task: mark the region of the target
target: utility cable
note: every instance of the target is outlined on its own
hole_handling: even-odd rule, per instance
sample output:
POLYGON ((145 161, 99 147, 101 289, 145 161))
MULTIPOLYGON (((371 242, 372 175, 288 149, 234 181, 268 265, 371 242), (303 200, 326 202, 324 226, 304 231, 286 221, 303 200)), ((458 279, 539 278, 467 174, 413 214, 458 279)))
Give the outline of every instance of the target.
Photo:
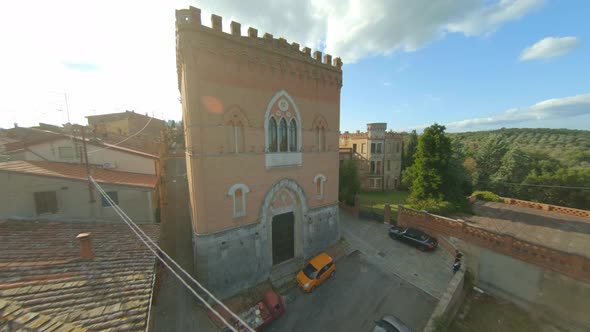
POLYGON ((102 195, 109 203, 123 220, 162 263, 171 270, 176 277, 198 298, 224 322, 229 327, 234 331, 238 331, 222 317, 201 297, 195 292, 193 288, 188 285, 185 280, 176 273, 168 264, 152 247, 157 248, 159 252, 163 255, 186 276, 223 308, 229 313, 249 331, 254 332, 239 316, 234 313, 196 280, 164 251, 140 228, 132 220, 106 193, 94 179, 90 175, 90 179, 102 195), (150 242, 152 246, 147 243, 145 239, 150 242), (142 237, 139 233, 140 233, 144 236, 142 237))
POLYGON ((590 187, 585 187, 569 186, 549 185, 544 185, 526 184, 522 183, 504 182, 488 181, 490 182, 481 182, 479 183, 494 184, 502 184, 517 185, 524 186, 539 187, 556 188, 571 189, 590 190, 590 187))

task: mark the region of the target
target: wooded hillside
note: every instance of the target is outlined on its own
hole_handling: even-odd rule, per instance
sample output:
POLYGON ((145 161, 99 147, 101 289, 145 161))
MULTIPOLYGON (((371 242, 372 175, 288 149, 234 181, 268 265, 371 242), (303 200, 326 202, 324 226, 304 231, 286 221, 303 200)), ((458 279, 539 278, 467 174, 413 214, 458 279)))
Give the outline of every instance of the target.
POLYGON ((559 161, 566 166, 590 166, 590 131, 582 130, 558 129, 553 129, 541 128, 537 129, 525 128, 505 128, 497 130, 457 133, 448 133, 450 137, 455 139, 462 144, 469 154, 475 155, 482 144, 492 136, 501 136, 504 141, 508 144, 510 148, 517 148, 526 152, 536 154, 545 154, 559 161))

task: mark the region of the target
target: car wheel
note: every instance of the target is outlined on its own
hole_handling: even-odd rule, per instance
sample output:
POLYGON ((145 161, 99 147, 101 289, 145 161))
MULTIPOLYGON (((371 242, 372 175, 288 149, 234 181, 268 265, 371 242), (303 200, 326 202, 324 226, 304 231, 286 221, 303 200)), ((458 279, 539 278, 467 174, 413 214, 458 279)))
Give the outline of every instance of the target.
POLYGON ((333 278, 335 275, 335 270, 330 274, 330 278, 333 278))
POLYGON ((424 246, 419 246, 419 250, 424 252, 425 250, 426 252, 426 247, 424 246))
POLYGON ((313 292, 315 288, 315 286, 313 286, 311 287, 309 292, 312 293, 313 293, 313 292))

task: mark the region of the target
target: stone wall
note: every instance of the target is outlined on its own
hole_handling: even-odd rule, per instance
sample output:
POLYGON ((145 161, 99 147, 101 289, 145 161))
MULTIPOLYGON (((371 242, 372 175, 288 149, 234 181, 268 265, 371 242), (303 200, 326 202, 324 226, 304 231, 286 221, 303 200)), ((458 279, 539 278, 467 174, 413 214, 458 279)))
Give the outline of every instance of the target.
MULTIPOLYGON (((461 305, 466 294, 464 287, 465 275, 467 268, 467 258, 464 257, 462 261, 462 265, 460 270, 454 274, 440 300, 430 317, 430 318, 423 332, 432 332, 436 331, 436 319, 444 319, 450 322, 461 305)), ((456 246, 444 238, 439 239, 439 246, 453 256, 455 255, 456 246)))
MULTIPOLYGON (((268 279, 272 271, 272 252, 270 236, 265 223, 257 223, 206 235, 196 235, 193 242, 195 255, 195 270, 197 279, 202 281, 206 287, 219 297, 226 298, 268 279)), ((303 258, 306 259, 318 253, 325 248, 337 242, 339 238, 338 208, 337 204, 325 207, 308 210, 303 219, 303 258)))

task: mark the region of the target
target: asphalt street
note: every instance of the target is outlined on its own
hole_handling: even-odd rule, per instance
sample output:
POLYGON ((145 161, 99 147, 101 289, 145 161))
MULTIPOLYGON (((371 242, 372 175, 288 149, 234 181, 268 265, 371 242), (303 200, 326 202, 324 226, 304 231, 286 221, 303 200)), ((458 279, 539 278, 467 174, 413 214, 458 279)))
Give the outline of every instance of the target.
POLYGON ((370 331, 373 326, 373 322, 385 315, 393 315, 399 318, 415 331, 422 331, 437 303, 437 299, 393 274, 381 268, 370 260, 361 252, 356 251, 337 261, 337 271, 335 277, 328 280, 321 286, 308 295, 297 288, 292 288, 285 295, 287 301, 285 314, 270 325, 267 331, 299 331, 303 332, 322 331, 370 331))

